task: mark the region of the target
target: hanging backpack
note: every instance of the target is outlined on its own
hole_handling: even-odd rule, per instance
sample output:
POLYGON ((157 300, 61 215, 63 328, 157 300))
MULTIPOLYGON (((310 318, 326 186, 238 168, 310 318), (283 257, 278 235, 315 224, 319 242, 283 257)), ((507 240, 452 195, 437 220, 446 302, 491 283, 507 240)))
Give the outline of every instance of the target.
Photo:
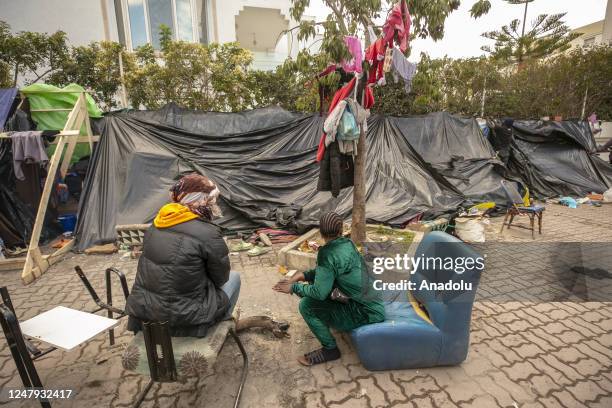
POLYGON ((347 105, 339 122, 337 133, 337 137, 341 140, 346 141, 350 141, 357 140, 360 135, 360 129, 354 116, 348 104, 347 105))

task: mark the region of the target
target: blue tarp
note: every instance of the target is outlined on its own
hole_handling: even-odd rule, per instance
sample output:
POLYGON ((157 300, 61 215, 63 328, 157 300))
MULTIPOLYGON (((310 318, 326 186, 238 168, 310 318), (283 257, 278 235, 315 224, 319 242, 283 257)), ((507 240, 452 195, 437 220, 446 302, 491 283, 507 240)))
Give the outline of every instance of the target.
POLYGON ((9 88, 5 89, 0 89, 0 129, 3 128, 11 108, 12 104, 17 93, 17 88, 9 88))

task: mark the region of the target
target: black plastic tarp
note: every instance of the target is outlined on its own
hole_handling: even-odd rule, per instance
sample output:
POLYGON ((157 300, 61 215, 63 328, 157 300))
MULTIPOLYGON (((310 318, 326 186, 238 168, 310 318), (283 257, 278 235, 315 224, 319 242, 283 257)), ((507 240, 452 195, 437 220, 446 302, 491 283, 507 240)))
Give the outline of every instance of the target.
POLYGON ((595 154, 596 145, 587 121, 514 121, 510 127, 495 122, 492 127, 491 142, 505 162, 509 176, 522 179, 536 197, 543 198, 561 196, 583 196, 591 192, 602 193, 612 186, 612 167, 595 154))
POLYGON ((456 116, 445 112, 439 112, 421 116, 394 118, 389 119, 394 127, 422 157, 427 162, 468 198, 475 202, 492 201, 504 206, 507 200, 501 186, 505 169, 503 164, 496 156, 495 151, 483 135, 479 125, 475 119, 456 116))
MULTIPOLYGON (((0 236, 8 248, 13 248, 18 246, 23 247, 28 245, 32 230, 34 225, 37 208, 34 206, 39 203, 34 203, 30 206, 20 198, 16 190, 15 180, 12 156, 12 144, 10 139, 5 139, 0 141, 0 236)), ((61 228, 52 218, 51 212, 47 212, 47 216, 43 225, 40 241, 45 243, 61 234, 61 228)), ((32 180, 32 182, 40 182, 40 180, 32 180)))
MULTIPOLYGON (((170 104, 158 111, 148 112, 134 111, 109 114, 100 123, 101 139, 93 157, 80 205, 77 232, 77 249, 83 249, 94 244, 112 241, 115 237, 114 225, 151 222, 158 208, 169 200, 168 190, 181 173, 196 171, 209 177, 217 183, 222 193, 221 206, 224 216, 217 222, 230 231, 248 230, 261 226, 287 227, 302 230, 317 223, 322 211, 335 210, 348 219, 352 206, 352 189, 346 189, 335 199, 327 192, 316 192, 319 168, 315 158, 324 118, 317 115, 297 114, 273 107, 238 113, 216 113, 187 111, 170 104)), ((422 212, 429 217, 454 211, 464 200, 463 195, 415 152, 398 126, 397 118, 370 117, 368 133, 367 188, 367 219, 373 222, 400 224, 422 212)))

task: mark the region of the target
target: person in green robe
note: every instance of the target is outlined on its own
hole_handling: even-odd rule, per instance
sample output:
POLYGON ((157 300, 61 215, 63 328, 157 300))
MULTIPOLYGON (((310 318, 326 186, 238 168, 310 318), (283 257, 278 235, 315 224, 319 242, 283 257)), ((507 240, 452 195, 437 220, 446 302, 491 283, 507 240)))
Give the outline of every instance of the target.
POLYGON ((331 212, 323 215, 320 220, 320 232, 326 243, 318 251, 316 268, 302 273, 296 273, 290 280, 281 280, 272 288, 278 292, 300 296, 299 310, 310 329, 323 347, 298 357, 300 364, 309 366, 339 359, 341 354, 331 333, 330 328, 340 331, 349 331, 364 325, 384 321, 384 305, 378 296, 374 295, 364 261, 353 242, 348 238, 342 236, 343 220, 338 214, 331 212))

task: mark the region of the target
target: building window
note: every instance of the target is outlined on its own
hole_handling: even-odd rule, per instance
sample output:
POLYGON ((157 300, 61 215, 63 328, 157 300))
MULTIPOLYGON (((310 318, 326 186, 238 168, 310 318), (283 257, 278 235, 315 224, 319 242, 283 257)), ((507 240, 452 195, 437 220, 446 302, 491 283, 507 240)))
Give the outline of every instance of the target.
POLYGON ((585 39, 583 42, 583 46, 585 47, 589 47, 594 45, 595 41, 595 37, 590 37, 592 38, 585 39))
POLYGON ((127 26, 125 31, 130 33, 128 44, 132 50, 148 43, 152 44, 155 49, 160 49, 160 26, 164 25, 170 28, 174 39, 192 42, 198 41, 200 37, 196 24, 194 24, 196 0, 124 0, 124 10, 127 10, 125 22, 127 26))

